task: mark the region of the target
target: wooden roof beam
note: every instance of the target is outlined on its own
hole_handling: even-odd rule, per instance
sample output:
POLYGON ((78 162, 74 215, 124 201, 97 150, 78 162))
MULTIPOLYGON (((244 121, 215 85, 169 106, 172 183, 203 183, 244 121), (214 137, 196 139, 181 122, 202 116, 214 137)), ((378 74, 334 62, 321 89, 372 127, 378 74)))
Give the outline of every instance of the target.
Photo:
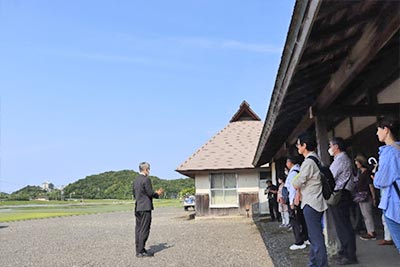
POLYGON ((394 113, 400 114, 400 103, 394 103, 392 104, 387 104, 367 105, 363 105, 351 106, 341 105, 329 108, 329 112, 327 111, 323 113, 324 117, 330 118, 335 116, 352 117, 378 116, 390 114, 396 114, 394 113))
POLYGON ((354 78, 357 74, 361 72, 368 62, 369 62, 400 28, 400 17, 398 14, 399 2, 385 2, 381 11, 371 22, 367 24, 363 33, 359 40, 352 49, 337 71, 332 75, 330 80, 319 96, 316 102, 317 109, 323 109, 331 104, 354 78))

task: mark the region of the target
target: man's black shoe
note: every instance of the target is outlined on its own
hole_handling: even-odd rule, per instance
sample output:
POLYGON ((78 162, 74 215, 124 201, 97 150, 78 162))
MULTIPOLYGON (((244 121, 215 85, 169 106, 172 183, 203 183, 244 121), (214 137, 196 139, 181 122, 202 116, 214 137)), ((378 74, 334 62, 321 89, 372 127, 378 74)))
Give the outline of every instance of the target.
POLYGON ((137 255, 135 256, 140 258, 143 257, 153 257, 154 255, 154 253, 146 251, 144 252, 135 254, 137 255))
POLYGON ((337 265, 349 265, 356 264, 359 262, 356 259, 352 260, 351 260, 347 258, 343 257, 339 259, 336 262, 337 265))

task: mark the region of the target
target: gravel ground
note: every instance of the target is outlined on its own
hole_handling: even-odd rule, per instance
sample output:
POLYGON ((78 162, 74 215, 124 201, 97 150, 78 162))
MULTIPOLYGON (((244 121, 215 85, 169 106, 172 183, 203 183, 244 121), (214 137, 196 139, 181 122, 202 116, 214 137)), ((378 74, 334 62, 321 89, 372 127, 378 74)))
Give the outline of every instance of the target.
POLYGON ((147 247, 157 253, 153 258, 136 258, 134 250, 134 216, 132 212, 120 212, 90 215, 54 218, 8 223, 0 223, 0 266, 33 266, 37 267, 56 266, 147 266, 238 266, 242 267, 273 266, 272 261, 267 252, 258 228, 251 219, 246 218, 204 219, 188 220, 189 213, 177 208, 159 208, 154 211, 152 227, 147 247))
POLYGON ((293 251, 289 250, 289 246, 293 243, 294 238, 291 229, 289 232, 287 228, 279 228, 280 222, 271 222, 265 218, 256 219, 256 223, 261 233, 263 239, 270 255, 276 267, 290 267, 307 266, 308 260, 308 249, 300 250, 293 251))

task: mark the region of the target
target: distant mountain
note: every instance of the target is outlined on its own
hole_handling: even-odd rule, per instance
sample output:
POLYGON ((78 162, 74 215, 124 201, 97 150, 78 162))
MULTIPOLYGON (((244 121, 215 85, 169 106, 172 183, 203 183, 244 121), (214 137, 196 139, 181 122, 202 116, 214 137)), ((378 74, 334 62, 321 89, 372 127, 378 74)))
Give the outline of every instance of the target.
POLYGON ((13 200, 26 200, 33 199, 39 196, 44 196, 46 195, 46 191, 44 190, 39 186, 33 186, 29 185, 19 190, 14 192, 8 196, 5 197, 12 199, 13 200))
MULTIPOLYGON (((64 195, 67 197, 91 199, 128 199, 132 198, 132 184, 138 173, 131 170, 123 170, 121 171, 112 171, 86 177, 68 185, 64 189, 64 195)), ((169 198, 178 195, 181 190, 188 188, 194 188, 194 180, 189 178, 185 179, 166 180, 153 176, 148 176, 152 182, 153 188, 155 190, 161 187, 165 189, 165 196, 169 198)))
MULTIPOLYGON (((123 170, 121 171, 111 171, 86 177, 68 185, 64 189, 64 198, 104 199, 132 199, 132 184, 138 173, 131 170, 123 170)), ((172 198, 177 197, 182 190, 186 190, 190 188, 194 188, 194 179, 189 178, 183 179, 167 180, 152 176, 148 176, 152 182, 153 188, 155 190, 161 187, 165 190, 164 198, 172 198)), ((36 198, 39 196, 47 196, 50 200, 57 199, 61 199, 61 191, 57 189, 51 190, 51 192, 47 192, 38 186, 33 186, 29 185, 9 195, 2 195, 2 198, 13 200, 27 200, 36 198)))
POLYGON ((10 194, 8 194, 4 192, 1 192, 0 190, 0 198, 4 198, 8 196, 10 194))

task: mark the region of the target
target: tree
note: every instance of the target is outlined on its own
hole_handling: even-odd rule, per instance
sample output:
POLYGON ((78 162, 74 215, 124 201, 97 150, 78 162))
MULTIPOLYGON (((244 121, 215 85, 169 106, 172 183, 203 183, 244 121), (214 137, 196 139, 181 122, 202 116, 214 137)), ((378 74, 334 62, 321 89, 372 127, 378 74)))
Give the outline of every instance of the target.
POLYGON ((180 191, 179 196, 182 197, 188 194, 189 195, 195 195, 195 187, 191 187, 189 188, 185 188, 180 191))

